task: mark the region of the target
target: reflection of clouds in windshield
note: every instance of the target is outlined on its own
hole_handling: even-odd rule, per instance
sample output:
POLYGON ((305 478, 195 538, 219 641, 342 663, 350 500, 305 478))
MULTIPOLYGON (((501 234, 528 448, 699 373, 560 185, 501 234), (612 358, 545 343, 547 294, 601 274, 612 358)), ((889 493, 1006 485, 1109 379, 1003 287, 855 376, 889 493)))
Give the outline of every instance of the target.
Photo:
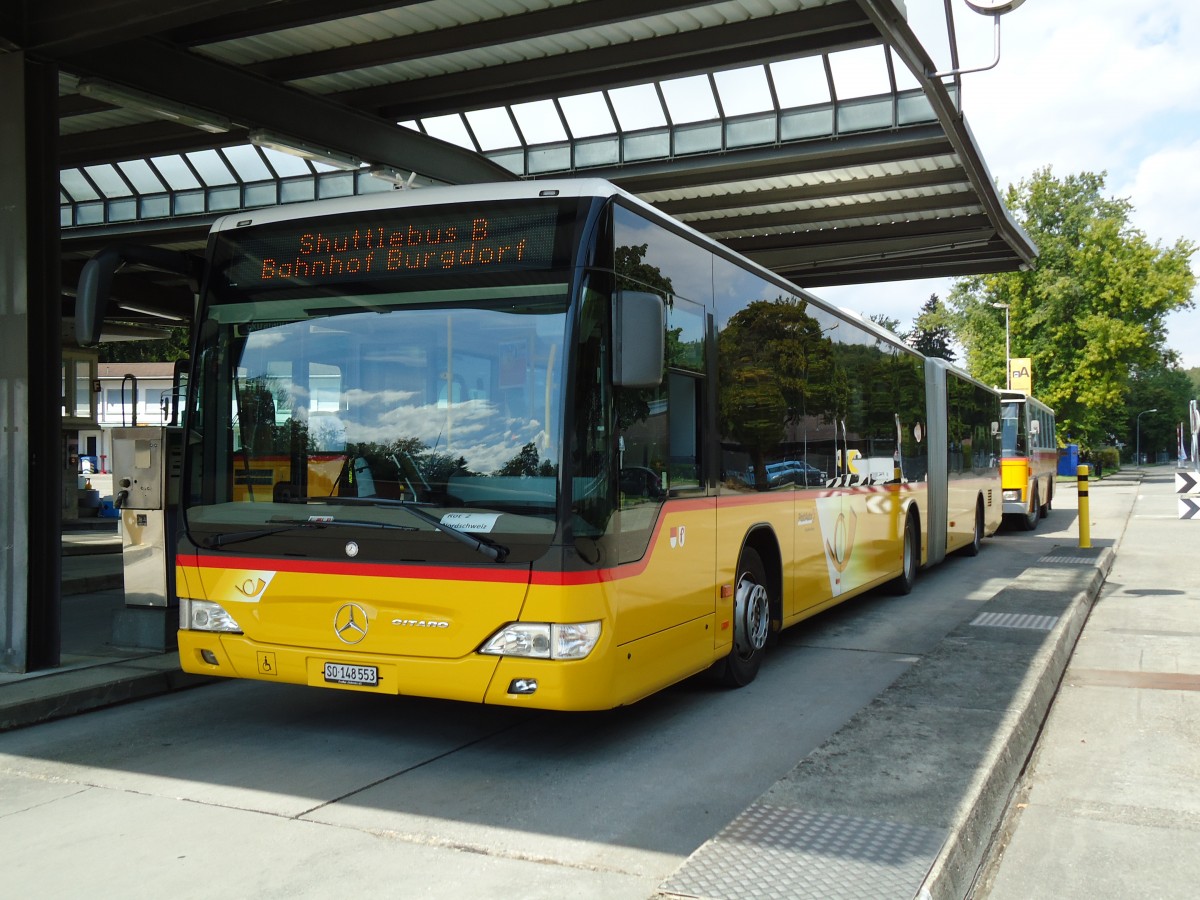
POLYGON ((417 391, 407 390, 396 390, 368 391, 360 389, 349 389, 344 392, 344 399, 347 406, 352 409, 378 404, 396 405, 409 402, 417 395, 417 391))
MULTIPOLYGON (((541 453, 547 445, 548 436, 539 420, 505 419, 497 418, 495 405, 486 400, 471 400, 448 406, 433 404, 397 405, 366 421, 354 421, 353 409, 365 409, 365 405, 350 404, 352 411, 343 413, 347 441, 354 443, 372 443, 387 445, 399 440, 417 439, 434 452, 464 457, 470 470, 486 474, 497 470, 519 453, 522 447, 533 441, 541 453)), ((372 405, 385 395, 403 396, 405 392, 358 392, 372 398, 372 405)))
POLYGON ((265 349, 283 344, 289 337, 285 332, 275 329, 257 331, 248 336, 246 343, 246 352, 248 353, 265 349))

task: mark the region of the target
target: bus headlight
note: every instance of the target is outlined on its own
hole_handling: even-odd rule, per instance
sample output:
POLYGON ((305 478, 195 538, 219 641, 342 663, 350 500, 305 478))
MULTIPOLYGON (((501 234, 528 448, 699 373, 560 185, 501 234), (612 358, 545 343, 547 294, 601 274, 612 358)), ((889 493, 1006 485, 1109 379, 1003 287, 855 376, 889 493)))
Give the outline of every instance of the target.
POLYGON ((1022 499, 1021 494, 1022 493, 1020 489, 1008 489, 1003 491, 1003 501, 1019 501, 1022 499))
POLYGON ((180 629, 213 632, 241 633, 241 628, 229 613, 218 604, 208 601, 180 598, 180 629))
POLYGON ((597 621, 581 623, 512 623, 500 629, 484 643, 478 652, 494 655, 563 660, 584 659, 591 653, 599 639, 601 632, 601 623, 597 621))

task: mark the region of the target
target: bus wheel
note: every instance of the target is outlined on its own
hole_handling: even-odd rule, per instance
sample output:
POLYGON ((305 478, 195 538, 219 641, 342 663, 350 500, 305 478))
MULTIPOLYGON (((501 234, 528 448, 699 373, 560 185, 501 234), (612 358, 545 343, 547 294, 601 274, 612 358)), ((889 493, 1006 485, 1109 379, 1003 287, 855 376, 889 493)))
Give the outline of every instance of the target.
POLYGON ((1031 531, 1035 529, 1041 514, 1039 500, 1039 491, 1035 482, 1032 494, 1032 498, 1029 509, 1020 519, 1020 523, 1022 530, 1031 531))
POLYGON ((748 547, 743 553, 738 569, 734 615, 734 645, 728 657, 724 660, 720 678, 723 683, 732 687, 744 686, 754 680, 761 665, 770 629, 771 613, 765 570, 757 553, 748 547))
POLYGON ((974 557, 978 555, 981 549, 985 530, 983 506, 981 501, 977 501, 973 537, 972 541, 964 550, 965 555, 974 557))
POLYGON ((917 573, 920 563, 920 556, 919 537, 915 518, 911 514, 906 517, 904 529, 902 556, 902 567, 901 574, 894 579, 890 584, 892 592, 898 595, 907 595, 911 592, 915 584, 917 573))
POLYGON ((1053 489, 1052 484, 1048 491, 1045 503, 1039 508, 1039 514, 1041 518, 1047 517, 1051 509, 1052 503, 1053 489))

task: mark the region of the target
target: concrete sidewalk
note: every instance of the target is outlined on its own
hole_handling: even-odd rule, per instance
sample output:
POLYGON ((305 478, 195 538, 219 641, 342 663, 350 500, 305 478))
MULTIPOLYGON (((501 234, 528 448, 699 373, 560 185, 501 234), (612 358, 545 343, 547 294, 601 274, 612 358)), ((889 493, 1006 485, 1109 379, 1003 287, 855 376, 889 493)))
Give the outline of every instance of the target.
MULTIPOLYGON (((658 896, 719 898, 964 897, 971 889, 1044 720, 1083 625, 1110 568, 1139 490, 1140 473, 1123 473, 1092 484, 1092 550, 1048 537, 1041 559, 983 605, 976 619, 959 627, 714 838, 702 845, 659 889, 658 896)), ((176 654, 146 654, 105 645, 102 634, 77 641, 80 654, 67 655, 67 621, 85 622, 81 610, 102 618, 124 603, 119 587, 64 596, 64 666, 23 676, 0 675, 0 729, 19 727, 101 706, 211 682, 179 672, 176 654)), ((64 585, 120 576, 120 556, 102 541, 65 539, 64 585), (75 555, 88 542, 94 552, 75 555)), ((1151 536, 1146 587, 1154 590, 1156 561, 1176 549, 1151 536)), ((1073 515, 1075 485, 1060 483, 1055 516, 1073 515)), ((1120 669, 1116 659, 1089 662, 1090 671, 1120 669)), ((1124 650, 1119 643, 1097 647, 1107 654, 1124 650)))
MULTIPOLYGON (((1049 543, 1040 560, 988 601, 976 618, 951 632, 935 651, 924 657, 714 838, 704 844, 661 886, 658 896, 738 900, 787 897, 832 900, 843 898, 964 898, 973 886, 1095 599, 1113 562, 1139 488, 1141 473, 1127 471, 1091 484, 1092 549, 1080 549, 1075 543, 1049 543)), ((1076 505, 1075 484, 1060 481, 1054 507, 1064 511, 1076 505)))
POLYGON ((177 653, 162 654, 135 648, 115 647, 111 641, 113 614, 124 607, 121 545, 116 520, 94 519, 65 523, 62 538, 61 654, 59 667, 22 674, 0 673, 0 731, 25 726, 124 702, 210 682, 201 676, 186 675, 179 670, 177 653))
POLYGON ((1200 581, 1196 569, 1200 522, 1179 520, 1171 469, 1148 469, 1121 549, 1067 669, 1034 756, 1022 780, 990 864, 975 896, 997 900, 1128 898, 1194 898, 1200 890, 1200 682, 1200 581))

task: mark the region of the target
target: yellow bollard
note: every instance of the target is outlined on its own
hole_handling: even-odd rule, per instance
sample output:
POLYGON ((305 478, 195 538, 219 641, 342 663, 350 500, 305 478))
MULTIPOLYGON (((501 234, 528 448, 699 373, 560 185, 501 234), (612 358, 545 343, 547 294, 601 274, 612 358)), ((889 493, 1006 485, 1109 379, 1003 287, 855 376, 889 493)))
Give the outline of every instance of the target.
POLYGON ((1091 548, 1090 531, 1089 486, 1088 487, 1089 466, 1085 465, 1077 466, 1078 490, 1079 542, 1079 548, 1091 548))

